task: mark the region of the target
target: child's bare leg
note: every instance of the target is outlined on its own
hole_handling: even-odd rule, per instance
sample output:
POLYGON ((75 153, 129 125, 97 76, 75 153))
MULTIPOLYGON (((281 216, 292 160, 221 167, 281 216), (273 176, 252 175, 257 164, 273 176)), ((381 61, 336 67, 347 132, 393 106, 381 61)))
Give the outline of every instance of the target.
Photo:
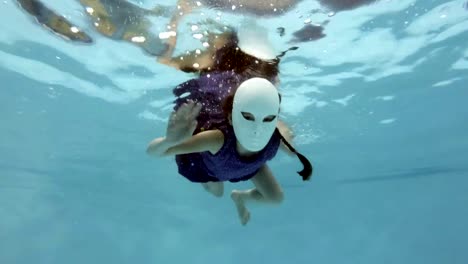
POLYGON ((246 202, 253 201, 264 203, 274 204, 278 204, 282 202, 284 198, 282 190, 280 186, 274 177, 271 171, 266 164, 259 171, 252 179, 255 186, 255 188, 247 190, 232 190, 231 196, 236 206, 241 224, 244 225, 250 220, 250 213, 246 206, 246 202))
POLYGON ((223 182, 205 182, 207 183, 202 183, 202 185, 206 191, 210 192, 212 194, 217 197, 222 197, 224 193, 224 186, 223 182))
MULTIPOLYGON (((168 38, 166 42, 166 49, 158 58, 158 62, 165 64, 170 64, 177 42, 178 27, 180 22, 184 16, 192 11, 193 7, 193 2, 186 0, 177 0, 177 8, 171 18, 168 26, 170 30, 176 32, 176 35, 168 38)), ((174 65, 169 65, 172 66, 174 65)))

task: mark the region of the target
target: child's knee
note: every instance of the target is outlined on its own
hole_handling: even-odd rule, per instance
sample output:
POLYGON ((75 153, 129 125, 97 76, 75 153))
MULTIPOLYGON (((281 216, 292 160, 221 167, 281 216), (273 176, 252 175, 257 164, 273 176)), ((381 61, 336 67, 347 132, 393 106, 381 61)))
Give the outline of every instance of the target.
POLYGON ((216 197, 222 197, 224 193, 224 186, 222 182, 206 182, 208 183, 204 183, 203 185, 207 191, 208 191, 216 197))
POLYGON ((222 197, 224 194, 224 188, 220 187, 222 188, 215 188, 212 192, 212 194, 216 197, 222 197))
POLYGON ((275 204, 279 204, 283 202, 284 198, 284 194, 282 190, 278 190, 280 191, 276 191, 270 194, 267 198, 269 201, 275 204))

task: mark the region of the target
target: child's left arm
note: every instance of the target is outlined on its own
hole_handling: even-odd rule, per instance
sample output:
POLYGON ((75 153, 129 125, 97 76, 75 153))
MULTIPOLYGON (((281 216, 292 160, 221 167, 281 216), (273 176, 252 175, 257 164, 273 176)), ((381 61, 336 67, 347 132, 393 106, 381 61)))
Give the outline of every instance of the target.
MULTIPOLYGON (((294 134, 293 133, 292 129, 286 125, 283 121, 279 120, 277 126, 278 129, 281 134, 284 138, 286 140, 290 143, 289 144, 293 145, 294 134)), ((280 148, 281 149, 291 156, 296 155, 282 142, 281 141, 280 148)))

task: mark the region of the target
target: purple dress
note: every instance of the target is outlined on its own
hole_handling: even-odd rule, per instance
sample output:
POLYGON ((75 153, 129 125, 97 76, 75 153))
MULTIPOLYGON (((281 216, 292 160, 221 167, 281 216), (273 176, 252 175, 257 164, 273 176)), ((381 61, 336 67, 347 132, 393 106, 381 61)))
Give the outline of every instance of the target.
POLYGON ((276 130, 265 148, 256 154, 247 158, 239 155, 236 149, 236 138, 232 126, 224 126, 219 128, 224 133, 224 143, 221 149, 214 155, 209 152, 195 153, 176 155, 176 160, 179 173, 192 182, 213 182, 226 181, 235 182, 250 180, 266 162, 274 158, 278 150, 280 143, 280 136, 278 131, 276 130))
POLYGON ((177 164, 179 173, 192 182, 228 181, 235 182, 248 180, 253 177, 265 162, 272 159, 276 155, 280 142, 280 137, 279 132, 275 131, 270 141, 264 149, 255 155, 248 158, 240 157, 236 150, 236 138, 233 129, 228 123, 222 109, 223 100, 235 92, 236 88, 248 77, 236 74, 232 71, 214 72, 200 76, 199 78, 192 79, 177 86, 173 91, 176 97, 174 110, 176 110, 189 99, 194 101, 201 102, 203 106, 197 118, 198 124, 195 134, 205 130, 216 129, 220 129, 224 135, 224 144, 215 156, 208 152, 176 155, 175 159, 177 164))

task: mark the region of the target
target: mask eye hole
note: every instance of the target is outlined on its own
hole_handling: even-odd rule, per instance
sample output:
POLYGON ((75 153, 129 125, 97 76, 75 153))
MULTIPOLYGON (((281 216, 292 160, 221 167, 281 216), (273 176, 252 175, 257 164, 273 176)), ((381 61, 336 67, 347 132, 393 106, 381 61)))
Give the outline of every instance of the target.
POLYGON ((272 115, 265 117, 263 120, 263 122, 271 122, 275 120, 276 119, 276 115, 272 115))
POLYGON ((249 121, 253 121, 255 120, 254 116, 250 113, 246 112, 241 112, 242 116, 247 120, 249 121))

